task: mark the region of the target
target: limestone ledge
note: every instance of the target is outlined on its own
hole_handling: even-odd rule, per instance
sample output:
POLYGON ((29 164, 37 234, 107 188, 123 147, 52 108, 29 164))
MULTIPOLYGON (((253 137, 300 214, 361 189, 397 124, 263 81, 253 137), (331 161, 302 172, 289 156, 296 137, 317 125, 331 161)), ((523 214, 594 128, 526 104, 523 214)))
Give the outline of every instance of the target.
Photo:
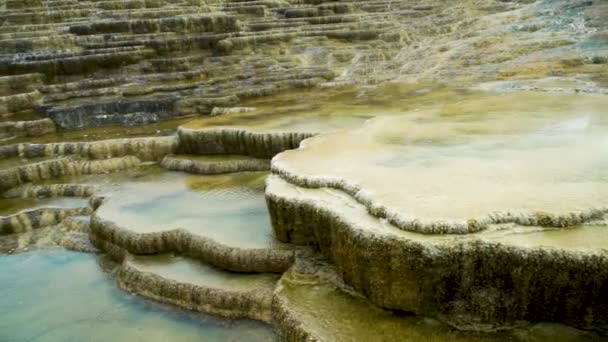
POLYGON ((66 230, 70 232, 82 233, 87 234, 87 241, 88 239, 88 234, 90 230, 90 216, 70 216, 63 220, 62 223, 66 230))
POLYGON ((188 256, 225 270, 240 272, 263 272, 280 273, 286 270, 293 263, 295 250, 265 249, 244 249, 226 246, 206 237, 193 234, 183 229, 176 229, 150 233, 135 233, 112 222, 101 218, 97 215, 93 215, 91 220, 90 235, 91 240, 99 249, 110 252, 114 259, 121 260, 126 252, 141 255, 173 252, 188 256))
POLYGON ((82 208, 42 208, 30 210, 25 210, 15 214, 7 216, 0 216, 0 235, 6 235, 10 234, 21 233, 48 226, 55 225, 59 223, 68 217, 82 215, 90 215, 93 209, 89 207, 84 207, 82 208))
POLYGON ((178 149, 180 153, 193 154, 236 154, 247 155, 259 158, 270 158, 277 154, 286 150, 297 148, 301 141, 316 134, 313 133, 291 132, 257 132, 242 128, 221 128, 193 129, 181 127, 178 130, 179 145, 178 149))
POLYGON ((172 280, 153 273, 140 270, 135 265, 131 265, 127 256, 124 261, 116 276, 119 287, 144 297, 190 310, 219 315, 230 318, 249 318, 269 322, 272 296, 272 288, 255 288, 249 291, 242 291, 228 290, 172 280))
POLYGON ((83 24, 78 24, 68 27, 71 34, 83 35, 104 34, 122 32, 139 34, 140 33, 169 32, 179 33, 208 32, 214 32, 219 33, 236 31, 240 29, 236 17, 223 14, 214 14, 212 15, 192 15, 175 17, 158 19, 99 21, 94 21, 83 24))
POLYGON ((12 113, 30 109, 33 109, 35 105, 39 104, 41 100, 41 95, 38 91, 30 92, 5 96, 0 96, 0 114, 12 113))
POLYGON ((86 184, 60 184, 38 185, 24 184, 26 185, 11 189, 5 192, 1 197, 8 198, 37 198, 60 197, 92 197, 94 194, 96 189, 94 186, 86 184))
POLYGON ((36 157, 55 157, 75 155, 91 159, 102 159, 129 156, 127 155, 135 156, 143 161, 160 161, 164 156, 173 152, 177 146, 177 138, 170 136, 166 137, 154 137, 122 139, 114 139, 86 142, 68 142, 41 144, 32 144, 28 143, 8 145, 0 147, 0 157, 4 158, 17 157, 35 158, 36 157))
POLYGON ((137 157, 131 156, 124 156, 126 157, 113 158, 101 160, 82 160, 75 158, 69 157, 45 161, 12 168, 0 171, 0 191, 5 191, 23 184, 56 178, 69 175, 98 174, 102 173, 115 172, 138 166, 142 163, 137 157))
POLYGON ((196 174, 207 174, 205 175, 232 173, 250 171, 248 172, 263 171, 267 171, 270 167, 270 161, 266 159, 251 158, 202 161, 171 156, 167 156, 161 161, 161 166, 169 170, 176 171, 181 171, 196 174))
POLYGON ((310 190, 298 188, 275 176, 270 176, 267 181, 266 198, 275 234, 280 241, 301 244, 313 244, 334 264, 345 282, 380 307, 409 312, 428 317, 437 317, 461 329, 477 329, 481 326, 507 326, 521 320, 558 322, 584 329, 608 330, 608 320, 604 310, 608 304, 605 293, 608 282, 608 255, 604 252, 575 252, 558 249, 529 248, 471 239, 443 236, 431 236, 401 231, 367 214, 364 207, 347 196, 328 195, 325 190, 310 190))
POLYGON ((67 227, 64 219, 61 223, 34 230, 6 235, 0 235, 0 254, 10 254, 27 251, 33 248, 39 249, 46 248, 54 248, 59 247, 78 252, 94 253, 98 252, 91 244, 86 233, 73 230, 67 227))
POLYGON ((46 134, 55 132, 55 125, 52 120, 48 119, 40 119, 42 120, 18 121, 14 122, 12 121, 8 121, 0 124, 0 134, 9 137, 20 137, 24 136, 26 137, 41 136, 46 134))
MULTIPOLYGON (((290 309, 287 299, 277 294, 275 294, 272 299, 272 318, 273 324, 282 341, 295 342, 311 342, 322 341, 322 339, 311 331, 307 329, 299 319, 290 309)), ((280 291, 281 284, 278 285, 280 291)))
POLYGON ((524 226, 536 226, 558 228, 570 227, 602 218, 608 211, 608 207, 590 208, 576 212, 559 213, 541 212, 519 212, 499 211, 490 213, 479 219, 470 219, 466 221, 428 220, 422 220, 406 215, 387 206, 378 203, 370 193, 356 183, 340 177, 322 176, 303 176, 280 159, 274 158, 271 164, 271 172, 277 175, 291 183, 300 187, 316 189, 323 188, 332 188, 345 192, 359 203, 365 206, 368 212, 375 217, 386 220, 394 226, 402 230, 425 234, 468 234, 482 231, 492 224, 512 223, 524 226))
POLYGON ((31 92, 36 88, 42 84, 42 75, 33 73, 31 74, 26 74, 10 76, 4 76, 0 77, 0 92, 4 94, 8 94, 18 92, 23 92, 27 93, 31 92))

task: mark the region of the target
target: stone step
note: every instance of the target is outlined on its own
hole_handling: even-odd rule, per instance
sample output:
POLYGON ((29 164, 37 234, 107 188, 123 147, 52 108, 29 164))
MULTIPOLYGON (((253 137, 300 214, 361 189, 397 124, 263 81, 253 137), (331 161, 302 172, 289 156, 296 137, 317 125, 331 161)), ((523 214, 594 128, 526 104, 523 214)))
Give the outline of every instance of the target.
POLYGON ((184 257, 171 255, 157 255, 153 256, 130 256, 126 257, 121 268, 117 274, 117 281, 120 287, 136 294, 165 303, 169 303, 190 310, 206 313, 219 315, 230 318, 249 318, 269 322, 273 290, 278 279, 278 275, 268 274, 240 274, 223 271, 184 257))
POLYGON ((22 231, 7 235, 0 235, 0 254, 9 254, 25 252, 35 249, 37 250, 54 248, 58 247, 79 252, 96 253, 97 249, 91 244, 86 233, 81 231, 77 231, 67 226, 64 222, 73 217, 68 216, 64 221, 32 230, 22 231))
POLYGON ((251 158, 246 156, 230 155, 197 156, 191 155, 171 155, 164 157, 160 165, 169 170, 178 171, 182 171, 195 174, 219 174, 240 172, 265 171, 270 170, 270 160, 266 159, 251 158))

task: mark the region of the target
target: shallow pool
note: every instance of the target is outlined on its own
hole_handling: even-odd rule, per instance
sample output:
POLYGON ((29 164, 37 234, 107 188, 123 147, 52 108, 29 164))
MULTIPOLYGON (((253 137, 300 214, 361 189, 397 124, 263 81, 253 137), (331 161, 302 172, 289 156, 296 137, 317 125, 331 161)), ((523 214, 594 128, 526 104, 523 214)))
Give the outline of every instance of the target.
POLYGON ((270 327, 253 321, 230 321, 182 311, 147 301, 124 292, 116 288, 112 276, 102 270, 95 255, 56 250, 47 250, 21 254, 0 256, 0 283, 3 289, 0 293, 0 341, 218 341, 264 341, 273 340, 274 336, 270 327))

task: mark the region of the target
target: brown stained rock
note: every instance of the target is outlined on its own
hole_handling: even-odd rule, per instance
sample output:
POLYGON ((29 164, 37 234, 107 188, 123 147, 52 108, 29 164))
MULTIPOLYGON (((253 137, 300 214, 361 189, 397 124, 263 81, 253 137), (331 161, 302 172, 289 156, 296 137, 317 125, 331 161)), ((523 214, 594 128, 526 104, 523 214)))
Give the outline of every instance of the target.
POLYGON ((467 329, 514 324, 518 320, 559 322, 585 329, 607 330, 608 324, 607 317, 603 313, 608 304, 603 294, 608 283, 608 259, 605 253, 585 253, 556 249, 526 248, 479 240, 439 242, 400 238, 395 234, 366 228, 366 221, 342 211, 336 206, 277 190, 273 185, 280 181, 275 178, 270 181, 267 190, 267 202, 277 238, 285 242, 314 245, 335 264, 343 280, 380 307, 411 312, 430 317, 439 317, 458 327, 467 329))

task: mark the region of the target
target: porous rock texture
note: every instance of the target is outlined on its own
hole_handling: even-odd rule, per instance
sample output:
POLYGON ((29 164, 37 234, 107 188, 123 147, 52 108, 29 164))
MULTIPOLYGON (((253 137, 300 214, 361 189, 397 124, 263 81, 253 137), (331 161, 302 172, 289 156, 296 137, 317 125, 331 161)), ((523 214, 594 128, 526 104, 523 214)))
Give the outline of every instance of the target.
POLYGON ((95 174, 114 172, 134 167, 142 163, 137 157, 131 156, 122 157, 99 160, 84 160, 69 157, 49 160, 8 169, 0 171, 0 191, 5 191, 22 184, 66 176, 70 175, 95 174))
MULTIPOLYGON (((259 131, 249 127, 180 128, 175 136, 158 137, 162 130, 173 131, 181 118, 230 112, 249 98, 272 95, 288 89, 339 86, 345 84, 371 85, 389 80, 447 82, 461 86, 484 82, 480 87, 503 90, 559 91, 607 94, 608 80, 608 5, 603 1, 574 0, 370 1, 275 0, 269 1, 132 0, 128 1, 0 0, 0 157, 5 158, 43 158, 47 160, 1 170, 0 189, 8 197, 92 196, 92 189, 76 185, 28 185, 68 175, 101 174, 135 167, 145 162, 161 162, 166 168, 199 173, 227 172, 268 165, 258 161, 209 167, 166 157, 173 154, 237 154, 266 159, 293 148, 317 132, 259 131), (145 125, 157 137, 88 141, 86 134, 118 126, 145 125), (87 131, 74 143, 60 135, 76 129, 87 131), (557 87, 540 82, 546 80, 573 82, 574 86, 557 87)), ((607 307, 608 262, 605 252, 575 252, 557 249, 531 248, 479 241, 467 236, 453 240, 401 231, 368 215, 361 204, 331 190, 298 188, 273 175, 268 182, 267 201, 276 235, 283 242, 313 245, 336 266, 339 277, 379 307, 439 318, 459 328, 475 330, 507 326, 519 320, 564 322, 581 328, 608 331, 607 307)), ((237 295, 174 281, 139 269, 129 262, 131 254, 178 253, 233 272, 286 272, 297 256, 293 250, 231 248, 180 229, 140 235, 94 215, 90 224, 64 220, 69 216, 89 215, 102 199, 93 197, 92 208, 32 210, 1 218, 0 232, 24 240, 43 241, 32 228, 59 225, 80 235, 86 232, 95 246, 124 264, 117 277, 122 287, 150 298, 191 309, 236 317, 248 317, 269 321, 269 293, 237 295)), ((319 337, 302 329, 276 295, 274 318, 287 340, 315 340, 319 337)))
POLYGON ((9 254, 28 251, 32 249, 53 248, 59 247, 78 252, 95 253, 99 251, 91 244, 86 233, 75 230, 67 225, 66 221, 72 217, 67 217, 63 222, 38 229, 6 235, 0 235, 0 254, 6 253, 9 254))
POLYGON ((39 185, 25 184, 25 185, 7 190, 2 196, 5 198, 36 198, 59 197, 92 197, 96 190, 94 186, 85 184, 57 184, 39 185))
POLYGON ((90 235, 92 241, 99 249, 108 251, 118 260, 122 260, 126 252, 134 254, 153 254, 173 252, 188 256, 219 268, 237 272, 274 272, 279 273, 284 271, 292 264, 295 254, 295 250, 266 248, 262 249, 248 249, 226 246, 206 237, 193 234, 185 229, 175 229, 151 233, 136 233, 97 216, 92 215, 90 235))
POLYGON ((117 274, 117 281, 120 287, 142 296, 162 302, 172 304, 190 310, 219 315, 230 318, 249 318, 269 322, 270 316, 272 293, 277 276, 271 275, 234 275, 231 277, 241 277, 246 278, 255 277, 259 278, 264 277, 265 279, 244 289, 222 288, 206 285, 203 280, 199 282, 190 282, 172 279, 145 269, 141 268, 127 256, 117 274))
POLYGON ((246 155, 261 158, 270 158, 277 154, 286 150, 297 148, 300 142, 305 139, 314 135, 314 133, 292 132, 258 132, 245 129, 229 128, 192 129, 180 127, 178 131, 179 143, 178 152, 190 154, 235 154, 246 155))
POLYGON ((270 161, 266 159, 248 158, 231 158, 222 160, 220 159, 211 159, 203 160, 185 156, 167 156, 161 161, 161 166, 169 170, 178 171, 182 171, 195 174, 205 174, 209 175, 214 174, 219 174, 241 172, 249 172, 266 171, 270 169, 270 161))
POLYGON ((174 137, 150 137, 148 138, 135 138, 103 140, 87 142, 69 142, 47 143, 38 144, 32 143, 13 144, 5 145, 0 147, 0 156, 4 158, 17 157, 31 158, 42 157, 60 157, 74 155, 91 159, 103 159, 116 157, 135 156, 144 161, 160 161, 164 156, 173 152, 177 146, 177 139, 174 137))
POLYGON ((430 238, 402 231, 378 220, 368 214, 363 206, 347 196, 320 190, 298 188, 289 184, 277 176, 270 176, 267 182, 267 201, 277 239, 286 242, 315 245, 334 264, 345 282, 381 307, 440 318, 460 328, 478 330, 488 326, 510 325, 519 320, 562 322, 579 328, 606 330, 608 322, 603 310, 608 304, 602 294, 608 283, 608 259, 603 251, 575 252, 561 249, 530 248, 472 239, 430 238))
POLYGON ((73 216, 86 215, 91 214, 92 209, 88 207, 84 207, 80 208, 45 208, 26 210, 20 212, 12 215, 0 217, 0 235, 9 234, 20 233, 48 226, 55 225, 59 223, 68 217, 73 216))
POLYGON ((44 129, 20 129, 32 125, 19 122, 49 119, 60 130, 113 125, 137 125, 193 115, 210 115, 215 108, 235 107, 242 99, 268 95, 287 89, 313 87, 321 84, 374 83, 394 79, 411 81, 452 79, 466 82, 482 80, 519 80, 526 77, 571 76, 581 81, 587 91, 601 90, 607 83, 599 74, 606 70, 605 25, 606 6, 600 1, 507 1, 485 0, 448 2, 442 1, 384 1, 326 2, 313 0, 249 1, 222 0, 209 3, 197 0, 179 1, 129 1, 124 4, 113 0, 75 2, 67 0, 17 1, 3 1, 0 34, 0 115, 13 117, 7 136, 32 135, 52 130, 50 122, 45 120, 44 129))

